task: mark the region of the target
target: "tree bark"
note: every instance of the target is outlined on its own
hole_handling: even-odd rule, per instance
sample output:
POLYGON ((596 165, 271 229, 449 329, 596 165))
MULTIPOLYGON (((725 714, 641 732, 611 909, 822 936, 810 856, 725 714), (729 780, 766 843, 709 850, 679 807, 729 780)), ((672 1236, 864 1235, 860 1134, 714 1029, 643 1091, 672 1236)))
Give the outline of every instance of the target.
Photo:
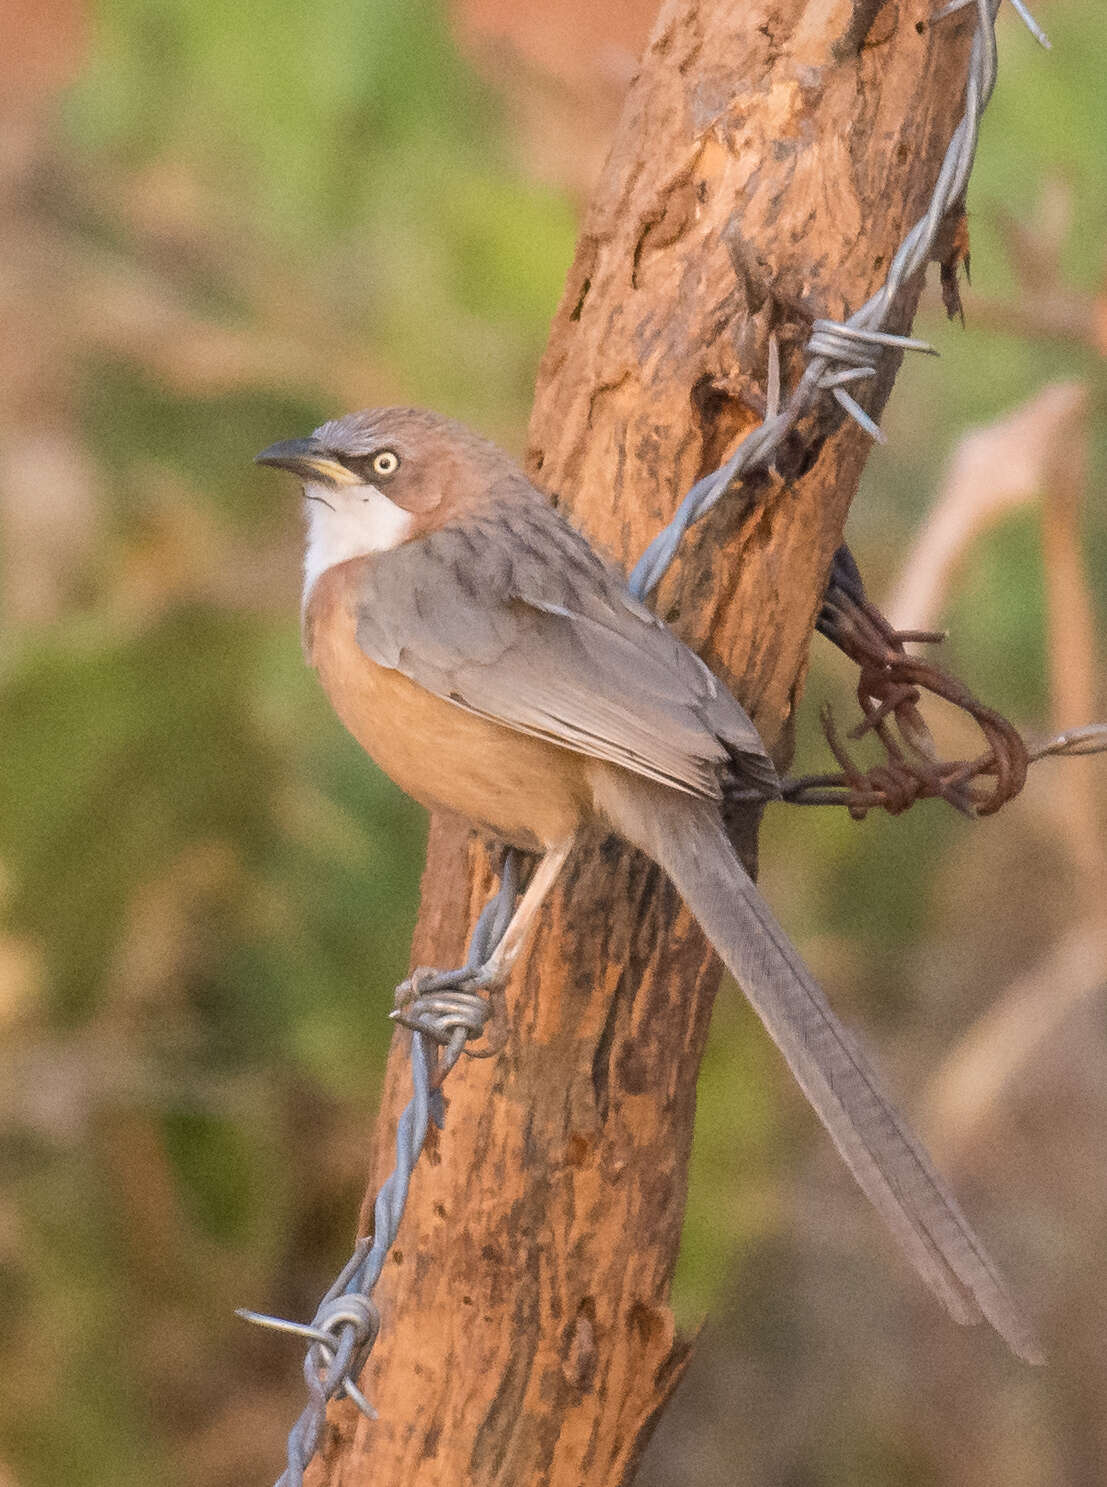
MULTIPOLYGON (((376 1292, 384 1327, 361 1384, 381 1415, 370 1424, 345 1403, 332 1407, 330 1440, 310 1480, 338 1484, 612 1487, 626 1482, 689 1356, 667 1303, 681 1232, 698 1067, 720 971, 715 957, 660 871, 614 839, 595 836, 575 849, 528 954, 507 988, 507 1043, 494 1059, 463 1062, 448 1081, 445 1131, 433 1134, 416 1172, 399 1240, 376 1292)), ((925 207, 962 102, 971 22, 959 16, 927 30, 930 0, 877 5, 836 0, 673 0, 661 10, 586 222, 541 368, 530 432, 529 470, 599 545, 630 566, 697 477, 718 465, 763 414, 770 333, 780 344, 786 389, 797 379, 813 318, 846 316, 878 288, 897 245, 925 207)), ((795 431, 751 502, 729 498, 692 532, 657 597, 658 610, 730 682, 783 766, 820 595, 870 443, 830 402, 795 431)), ((456 965, 475 914, 492 887, 486 851, 461 822, 433 821, 413 964, 456 965)), ((398 1034, 390 1061, 364 1213, 392 1163, 395 1120, 410 1091, 406 1034, 398 1034)), ((864 399, 878 414, 896 368, 892 357, 864 399)), ((898 305, 894 330, 908 329, 921 279, 898 305)))

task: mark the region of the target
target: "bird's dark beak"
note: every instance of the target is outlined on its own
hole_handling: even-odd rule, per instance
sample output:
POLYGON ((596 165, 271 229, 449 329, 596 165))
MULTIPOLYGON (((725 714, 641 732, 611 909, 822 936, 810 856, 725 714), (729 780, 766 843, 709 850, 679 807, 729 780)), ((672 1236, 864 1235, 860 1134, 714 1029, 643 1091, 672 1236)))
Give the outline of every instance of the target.
POLYGON ((322 481, 332 485, 349 484, 356 478, 313 437, 277 442, 255 456, 255 463, 288 470, 305 480, 322 481))

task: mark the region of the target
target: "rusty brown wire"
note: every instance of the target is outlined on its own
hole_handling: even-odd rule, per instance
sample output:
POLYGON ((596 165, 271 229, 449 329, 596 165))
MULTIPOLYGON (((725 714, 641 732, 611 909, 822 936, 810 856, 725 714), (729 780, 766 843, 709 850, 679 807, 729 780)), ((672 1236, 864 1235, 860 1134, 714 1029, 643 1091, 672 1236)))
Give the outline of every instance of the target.
POLYGON ((1015 725, 999 711, 981 702, 961 680, 934 662, 907 652, 907 644, 941 642, 941 632, 897 631, 866 595, 852 556, 844 548, 837 554, 818 622, 818 629, 858 666, 856 694, 863 718, 847 735, 854 740, 873 733, 884 749, 884 759, 866 768, 857 763, 840 734, 829 707, 820 714, 827 742, 841 772, 797 776, 782 781, 781 798, 794 804, 843 804, 857 820, 876 807, 898 815, 919 800, 939 798, 971 818, 995 813, 1022 790, 1030 761, 1054 753, 1107 749, 1107 735, 1097 725, 1031 752, 1015 725), (982 733, 986 748, 971 760, 942 760, 919 707, 924 694, 941 698, 970 717, 982 733))

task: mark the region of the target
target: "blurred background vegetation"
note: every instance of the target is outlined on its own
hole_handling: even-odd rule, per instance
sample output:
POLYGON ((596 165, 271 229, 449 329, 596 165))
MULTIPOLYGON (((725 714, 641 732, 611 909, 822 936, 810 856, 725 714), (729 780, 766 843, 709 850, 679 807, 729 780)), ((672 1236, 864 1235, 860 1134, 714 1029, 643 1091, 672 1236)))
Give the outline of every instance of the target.
MULTIPOLYGON (((0 1094, 0 1485, 70 1482, 208 1487, 272 1479, 300 1396, 298 1349, 235 1321, 237 1303, 305 1317, 350 1247, 389 1025, 385 1015, 413 924, 424 823, 342 733, 301 661, 297 632, 299 516, 289 492, 249 463, 255 450, 355 406, 411 401, 440 407, 520 450, 535 369, 585 200, 654 10, 651 0, 516 7, 503 0, 262 0, 248 7, 189 0, 8 0, 0 75, 0 624, 0 1020, 4 1029, 0 1094)), ((1103 831, 1107 764, 1041 763, 1024 795, 996 821, 972 824, 933 804, 897 821, 800 810, 770 812, 763 849, 765 887, 838 1002, 871 1036, 1041 1322, 1053 1366, 1033 1373, 946 1322, 889 1249, 737 996, 723 996, 706 1064, 678 1312, 688 1326, 711 1314, 695 1364, 643 1467, 644 1484, 1101 1484, 1107 1480, 1107 1046, 1103 831)), ((952 661, 979 692, 1039 736, 1107 706, 1094 640, 1104 620, 1107 157, 1107 14, 1091 0, 1042 0, 1054 52, 1040 54, 1009 15, 1001 23, 1001 73, 970 194, 973 278, 964 333, 931 301, 921 325, 944 359, 906 365, 852 521, 851 539, 875 595, 927 581, 952 661), (956 532, 944 568, 918 539, 941 528, 936 508, 956 532)), ((814 713, 827 698, 848 716, 850 671, 816 645, 796 769, 826 768, 814 713)), ((950 719, 947 746, 977 751, 950 719)))

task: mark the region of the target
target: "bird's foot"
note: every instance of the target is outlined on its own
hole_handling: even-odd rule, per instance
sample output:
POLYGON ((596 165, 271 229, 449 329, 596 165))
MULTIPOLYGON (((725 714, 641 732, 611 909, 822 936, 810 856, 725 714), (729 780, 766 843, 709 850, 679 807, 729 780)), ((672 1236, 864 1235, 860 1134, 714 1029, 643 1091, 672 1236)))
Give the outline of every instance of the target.
POLYGON ((397 1009, 403 1009, 415 1001, 441 993, 462 990, 476 992, 487 990, 503 982, 495 964, 491 960, 479 966, 465 966, 447 970, 424 966, 417 967, 397 988, 395 1000, 397 1009))

